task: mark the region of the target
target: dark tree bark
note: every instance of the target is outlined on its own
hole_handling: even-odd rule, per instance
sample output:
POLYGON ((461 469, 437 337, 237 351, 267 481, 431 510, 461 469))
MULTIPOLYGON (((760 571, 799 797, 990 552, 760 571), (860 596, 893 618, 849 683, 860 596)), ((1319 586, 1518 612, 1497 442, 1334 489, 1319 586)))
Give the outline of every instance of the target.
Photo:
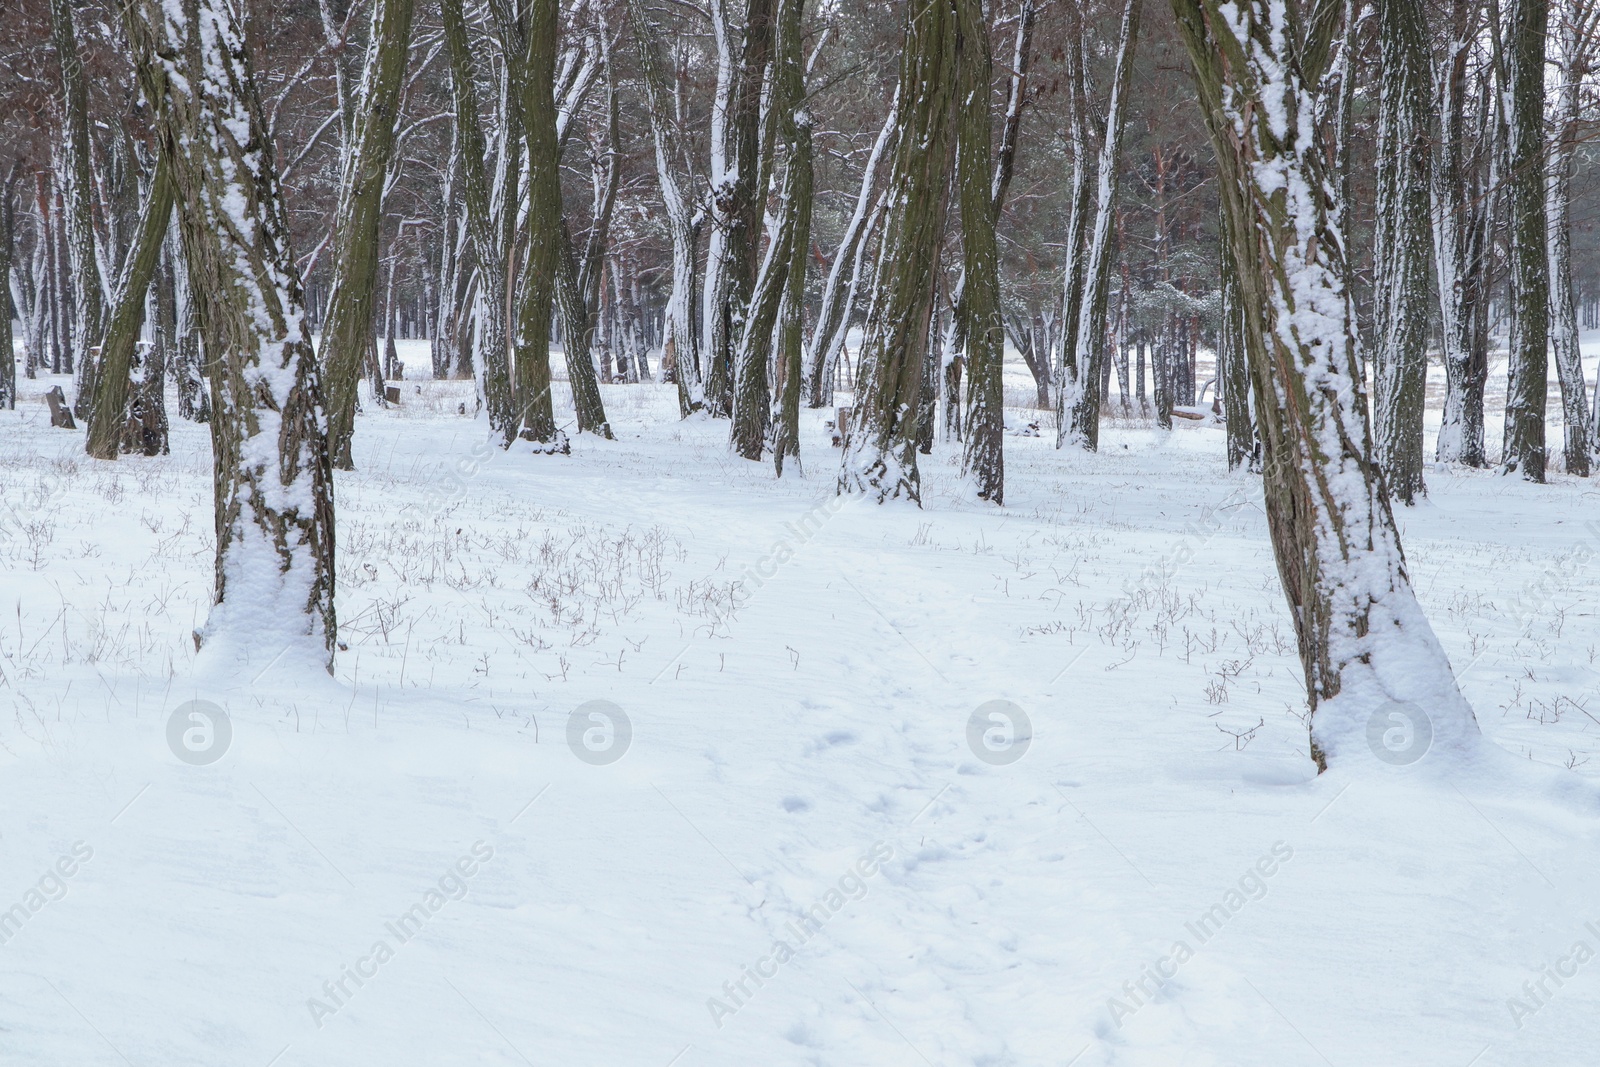
POLYGON ((1502 464, 1503 472, 1519 471, 1526 480, 1544 482, 1546 461, 1545 426, 1548 387, 1550 283, 1546 241, 1544 101, 1545 93, 1545 44, 1548 26, 1548 0, 1511 0, 1508 13, 1506 61, 1510 107, 1505 182, 1508 217, 1509 300, 1512 322, 1502 464))
POLYGON ((920 479, 916 462, 924 365, 949 185, 948 175, 955 76, 955 13, 947 0, 910 5, 901 64, 897 112, 899 129, 889 190, 890 203, 865 341, 861 352, 853 427, 844 452, 839 488, 841 493, 860 492, 879 500, 901 495, 920 503, 920 479))
MULTIPOLYGON (((121 449, 129 421, 130 372, 144 319, 148 292, 159 263, 172 212, 175 194, 171 160, 163 154, 157 160, 147 201, 124 267, 103 344, 96 389, 88 414, 87 454, 97 459, 114 460, 121 449)), ((148 381, 149 365, 141 366, 141 380, 148 381)), ((140 406, 149 408, 148 400, 140 406)))
POLYGON ((782 478, 786 458, 792 458, 799 467, 799 427, 804 357, 802 327, 806 274, 809 259, 813 190, 812 133, 811 118, 803 112, 806 96, 802 49, 804 0, 779 0, 775 65, 773 81, 778 133, 786 149, 782 199, 787 236, 780 239, 788 254, 783 296, 778 318, 779 416, 773 447, 776 475, 782 478))
MULTIPOLYGON (((957 16, 956 173, 960 199, 963 265, 956 315, 962 320, 956 329, 964 336, 965 359, 970 365, 962 471, 975 480, 979 497, 1003 505, 1004 489, 1004 425, 1003 364, 1005 335, 1001 317, 998 257, 995 232, 996 187, 1005 187, 991 170, 991 125, 989 100, 992 63, 988 32, 981 0, 955 0, 957 16)), ((961 400, 953 387, 945 402, 954 408, 961 400)))
POLYGON ((384 193, 399 115, 401 91, 409 53, 414 0, 373 0, 367 53, 359 90, 352 104, 350 139, 345 145, 340 193, 335 223, 333 281, 323 325, 320 354, 325 373, 332 461, 338 469, 353 469, 351 447, 359 381, 364 358, 374 343, 374 295, 379 257, 379 235, 384 193))
POLYGON ((1390 494, 1408 505, 1425 492, 1423 428, 1431 290, 1429 272, 1429 155, 1430 151, 1429 32, 1424 7, 1413 0, 1379 0, 1379 36, 1381 60, 1374 253, 1376 276, 1374 283, 1377 459, 1390 494))

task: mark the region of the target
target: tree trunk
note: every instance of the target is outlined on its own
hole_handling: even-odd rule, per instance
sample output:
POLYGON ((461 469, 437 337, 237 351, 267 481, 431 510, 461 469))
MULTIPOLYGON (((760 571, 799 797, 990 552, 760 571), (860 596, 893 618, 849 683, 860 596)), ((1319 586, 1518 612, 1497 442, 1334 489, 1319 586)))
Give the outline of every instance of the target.
POLYGON ((1570 220, 1572 162, 1579 131, 1577 127, 1581 81, 1588 70, 1594 15, 1589 12, 1583 28, 1572 22, 1579 12, 1571 11, 1558 28, 1561 79, 1554 111, 1546 188, 1548 237, 1547 242, 1550 283, 1550 335, 1563 406, 1565 470, 1570 474, 1586 477, 1590 474, 1590 427, 1579 341, 1578 317, 1573 289, 1570 220))
POLYGON ((850 313, 859 279, 864 247, 868 244, 881 210, 882 198, 877 193, 879 163, 892 138, 895 127, 895 104, 891 109, 869 154, 862 177, 854 209, 834 257, 825 283, 813 338, 808 405, 813 408, 832 406, 833 367, 848 330, 850 313))
POLYGON ((103 327, 104 285, 99 271, 94 224, 94 188, 90 148, 87 81, 77 43, 71 0, 50 0, 52 42, 57 53, 62 73, 62 112, 63 134, 60 144, 64 157, 62 173, 66 244, 74 298, 70 346, 79 371, 74 412, 79 418, 87 418, 95 387, 97 364, 90 351, 100 345, 103 327))
MULTIPOLYGON (((957 50, 956 178, 960 197, 963 256, 961 291, 955 314, 965 319, 957 329, 964 337, 965 358, 971 369, 967 396, 962 473, 974 479, 979 497, 1001 506, 1004 494, 1004 405, 1003 382, 1004 333, 1000 305, 998 254, 995 232, 995 177, 991 170, 991 127, 989 97, 992 62, 988 31, 981 0, 956 0, 957 50)), ((950 409, 959 404, 957 377, 945 401, 950 409)))
POLYGON ((1245 350, 1245 311, 1241 302, 1237 253, 1231 241, 1225 214, 1219 227, 1221 291, 1221 322, 1218 334, 1218 375, 1226 421, 1226 456, 1229 471, 1253 464, 1259 458, 1259 446, 1249 404, 1250 381, 1247 354, 1245 350))
POLYGON ((320 355, 324 371, 333 464, 340 469, 354 469, 351 450, 358 385, 365 354, 373 344, 374 298, 379 255, 379 236, 384 192, 399 114, 401 91, 409 53, 413 0, 373 0, 368 46, 359 90, 354 100, 349 141, 345 145, 337 213, 331 291, 323 324, 320 355))
POLYGON ((1138 33, 1141 0, 1126 0, 1121 21, 1118 47, 1102 143, 1097 163, 1095 213, 1083 272, 1084 293, 1079 311, 1080 321, 1072 336, 1074 344, 1064 351, 1065 385, 1057 399, 1059 409, 1057 447, 1073 440, 1091 452, 1097 450, 1101 398, 1100 381, 1106 354, 1106 322, 1111 273, 1111 224, 1114 216, 1121 135, 1126 113, 1129 80, 1138 33))
POLYGON ((685 158, 679 130, 669 101, 668 73, 661 55, 656 31, 642 0, 629 0, 630 18, 639 53, 641 81, 653 138, 658 183, 668 221, 672 244, 672 291, 667 303, 663 342, 662 364, 671 366, 678 392, 681 418, 705 407, 705 398, 700 379, 691 318, 691 303, 695 272, 695 250, 692 206, 682 189, 675 170, 677 160, 685 158))
POLYGON ((1507 67, 1510 108, 1505 178, 1508 214, 1509 303, 1512 319, 1502 465, 1503 472, 1520 471, 1526 480, 1543 482, 1546 476, 1545 415, 1547 402, 1550 283, 1547 242, 1544 135, 1545 53, 1549 0, 1512 0, 1509 6, 1507 67))
POLYGON ((812 137, 811 117, 803 111, 806 95, 802 50, 802 19, 804 0, 778 0, 777 37, 773 84, 779 134, 787 148, 782 198, 788 236, 779 243, 787 243, 788 261, 778 322, 779 414, 773 449, 776 475, 782 478, 786 457, 792 457, 799 468, 799 423, 804 359, 802 325, 806 272, 809 259, 813 188, 812 137))
POLYGON ((889 189, 890 203, 865 340, 860 354, 853 427, 843 454, 839 492, 859 492, 881 500, 900 495, 920 503, 920 480, 916 460, 924 358, 927 350, 940 245, 949 190, 948 172, 955 71, 955 13, 947 0, 908 7, 906 36, 901 59, 897 111, 898 134, 889 189))
MULTIPOLYGON (((149 286, 157 270, 172 211, 175 194, 171 160, 162 154, 157 159, 145 208, 123 269, 108 329, 104 339, 95 393, 88 413, 87 454, 98 459, 115 460, 120 452, 129 419, 130 372, 144 319, 149 286)), ((141 375, 147 375, 149 367, 141 367, 141 375)))
POLYGON ((552 451, 568 451, 565 436, 559 433, 554 422, 549 348, 555 293, 562 260, 563 209, 560 182, 555 81, 558 35, 557 0, 530 0, 525 28, 519 36, 503 35, 511 81, 516 92, 527 149, 528 181, 527 249, 519 276, 515 338, 515 403, 524 438, 550 446, 552 451), (525 50, 520 57, 515 56, 518 45, 525 50))
POLYGON ((201 329, 213 402, 216 558, 214 608, 195 638, 227 661, 257 655, 275 659, 295 645, 330 669, 336 642, 333 499, 330 468, 315 358, 307 329, 297 265, 288 248, 288 220, 278 188, 271 142, 241 29, 228 0, 141 1, 124 9, 143 92, 158 111, 160 149, 170 159, 180 227, 201 329))
POLYGON ((0 185, 0 321, 0 365, 0 410, 14 410, 16 397, 16 364, 12 323, 12 310, 16 311, 19 319, 23 318, 23 309, 18 305, 13 310, 12 263, 14 251, 14 217, 12 193, 13 170, 0 185))
POLYGON ((1374 464, 1341 235, 1330 219, 1335 196, 1313 122, 1313 87, 1323 72, 1303 59, 1324 49, 1301 46, 1295 6, 1276 0, 1254 0, 1234 8, 1220 0, 1171 0, 1194 69, 1198 93, 1220 169, 1219 187, 1234 248, 1251 251, 1237 257, 1241 305, 1245 310, 1246 346, 1265 454, 1264 491, 1269 530, 1296 631, 1310 710, 1310 754, 1319 767, 1358 758, 1369 743, 1369 727, 1396 702, 1411 702, 1429 719, 1434 748, 1464 749, 1477 734, 1475 721, 1411 589, 1394 519, 1374 464))
MULTIPOLYGON (((487 411, 492 428, 500 432, 508 445, 516 436, 519 424, 514 420, 507 357, 508 289, 504 239, 497 224, 486 167, 488 152, 479 117, 472 49, 460 0, 441 0, 442 23, 449 59, 467 225, 478 263, 478 289, 475 318, 478 332, 471 347, 479 398, 487 411)), ((502 157, 512 154, 502 145, 502 157)))
POLYGON ((1374 260, 1376 436, 1378 465, 1391 495, 1410 506, 1425 490, 1423 474, 1423 429, 1430 303, 1428 210, 1429 204, 1430 99, 1428 93, 1429 38, 1425 10, 1413 0, 1379 0, 1379 37, 1382 67, 1379 94, 1374 260))
POLYGON ((594 331, 594 320, 581 286, 580 270, 564 220, 560 230, 560 256, 556 294, 562 327, 565 359, 575 410, 577 431, 595 434, 609 440, 615 438, 608 423, 591 354, 591 341, 594 331))
MULTIPOLYGON (((1487 300, 1486 233, 1491 215, 1488 209, 1489 193, 1482 188, 1480 164, 1467 140, 1467 106, 1473 98, 1469 90, 1469 65, 1474 53, 1482 0, 1453 0, 1450 36, 1440 63, 1435 68, 1435 96, 1439 115, 1430 202, 1441 317, 1441 343, 1446 389, 1436 452, 1438 462, 1478 467, 1486 466, 1483 415, 1483 396, 1487 373, 1486 341, 1478 332, 1479 309, 1487 300)), ((1481 121, 1478 156, 1492 155, 1498 122, 1481 121)), ((1479 118, 1488 120, 1492 113, 1481 107, 1479 118)))

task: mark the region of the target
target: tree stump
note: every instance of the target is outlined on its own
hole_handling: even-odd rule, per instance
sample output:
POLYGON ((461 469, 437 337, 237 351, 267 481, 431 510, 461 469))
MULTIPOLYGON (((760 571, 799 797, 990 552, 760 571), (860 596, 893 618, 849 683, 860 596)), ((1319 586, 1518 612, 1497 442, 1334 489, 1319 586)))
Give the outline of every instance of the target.
POLYGON ((71 409, 66 403, 62 388, 58 385, 49 390, 44 396, 51 409, 51 423, 53 427, 73 430, 77 428, 71 409))

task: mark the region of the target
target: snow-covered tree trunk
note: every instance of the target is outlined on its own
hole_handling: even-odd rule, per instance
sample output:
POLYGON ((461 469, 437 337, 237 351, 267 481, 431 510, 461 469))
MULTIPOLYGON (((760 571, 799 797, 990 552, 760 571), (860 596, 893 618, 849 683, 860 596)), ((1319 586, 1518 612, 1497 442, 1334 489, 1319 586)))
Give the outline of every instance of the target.
POLYGON ((1054 397, 1057 428, 1056 447, 1061 448, 1071 435, 1071 411, 1076 393, 1072 380, 1080 344, 1078 332, 1081 325, 1088 261, 1084 253, 1089 221, 1092 175, 1089 165, 1091 117, 1088 71, 1090 41, 1082 23, 1081 12, 1070 17, 1069 26, 1077 40, 1067 42, 1066 76, 1068 95, 1068 138, 1073 160, 1069 190, 1068 221, 1064 253, 1061 348, 1056 360, 1054 397))
POLYGON ((296 263, 288 248, 289 226, 277 183, 276 164, 244 38, 241 15, 230 0, 137 0, 124 13, 143 90, 159 115, 160 150, 171 160, 178 215, 213 403, 211 426, 214 452, 216 559, 214 608, 195 638, 224 664, 256 655, 271 659, 296 646, 330 668, 336 641, 333 500, 323 407, 296 263))
POLYGON ((737 144, 732 135, 731 120, 737 86, 735 44, 735 29, 729 15, 733 0, 712 0, 709 7, 716 50, 716 79, 710 121, 710 161, 709 174, 710 228, 703 289, 702 323, 707 347, 706 399, 710 413, 719 417, 731 413, 731 365, 735 332, 733 323, 734 309, 731 297, 730 260, 734 246, 735 186, 738 174, 737 144))
POLYGON ((1414 0, 1378 0, 1381 75, 1379 91, 1374 263, 1374 301, 1376 437, 1378 463, 1390 494, 1408 505, 1425 492, 1423 426, 1431 294, 1429 271, 1429 154, 1430 150, 1429 37, 1425 10, 1414 0))
POLYGON ((824 286, 813 337, 809 384, 809 407, 816 408, 832 405, 834 368, 848 329, 850 314, 859 283, 865 250, 879 218, 883 199, 878 190, 878 172, 881 159, 891 143, 895 128, 896 106, 893 102, 867 159, 853 211, 834 257, 824 286))
POLYGON ((80 418, 87 418, 95 388, 97 362, 91 350, 100 345, 104 326, 104 285, 99 266, 94 221, 94 188, 90 152, 88 86, 77 42, 72 0, 50 0, 51 39, 58 56, 62 78, 61 120, 65 131, 61 141, 66 246, 74 299, 71 318, 70 347, 78 369, 77 394, 73 412, 80 418))
MULTIPOLYGON (((479 401, 486 408, 491 426, 503 434, 507 443, 515 439, 519 425, 514 419, 507 357, 509 308, 502 220, 506 213, 496 214, 487 168, 489 155, 479 116, 472 49, 460 0, 441 0, 442 21, 450 64, 463 199, 466 206, 466 222, 478 263, 474 321, 476 328, 472 348, 479 401)), ((503 144, 500 157, 515 155, 503 144)))
POLYGON ((1310 91, 1322 72, 1304 59, 1320 50, 1305 45, 1297 4, 1283 0, 1171 0, 1196 76, 1197 88, 1220 170, 1219 188, 1237 257, 1245 336, 1265 453, 1264 494, 1271 539, 1297 634, 1311 716, 1311 755, 1321 769, 1366 749, 1369 721, 1391 701, 1415 702, 1430 716, 1435 748, 1462 748, 1476 736, 1475 720, 1410 586, 1394 520, 1373 459, 1356 333, 1344 276, 1342 234, 1330 223, 1336 192, 1329 182, 1310 91))
POLYGON ((1095 204, 1092 228, 1089 232, 1086 259, 1083 266, 1083 297, 1078 311, 1079 323, 1071 335, 1074 343, 1063 352, 1064 369, 1063 387, 1057 399, 1059 412, 1057 448, 1071 441, 1092 452, 1097 449, 1101 401, 1100 378, 1106 355, 1106 323, 1111 274, 1112 222, 1114 218, 1121 136, 1126 114, 1129 82, 1138 33, 1141 0, 1126 0, 1121 18, 1118 45, 1103 136, 1095 172, 1095 204))
POLYGON ((1570 474, 1587 477, 1590 472, 1590 420, 1579 342, 1578 317, 1573 289, 1570 210, 1573 158, 1579 132, 1577 125, 1581 84, 1590 64, 1597 6, 1586 2, 1567 10, 1557 27, 1559 81, 1553 109, 1546 190, 1550 287, 1550 339, 1562 398, 1565 470, 1570 474))
POLYGON ((1503 472, 1519 471, 1526 480, 1544 482, 1546 461, 1545 426, 1548 386, 1550 281, 1547 242, 1545 139, 1544 122, 1546 37, 1548 24, 1548 0, 1510 0, 1507 17, 1506 60, 1509 105, 1505 184, 1508 219, 1509 300, 1512 321, 1504 427, 1503 472))
POLYGON ((858 492, 882 500, 900 495, 920 503, 920 480, 916 462, 924 368, 949 188, 948 174, 955 75, 955 13, 947 0, 909 6, 900 66, 895 157, 889 187, 890 198, 865 339, 860 355, 853 426, 843 455, 839 492, 858 492))
POLYGON ((668 76, 657 38, 657 32, 641 0, 630 0, 630 19, 638 50, 641 83, 653 139, 658 186, 667 217, 672 246, 672 284, 666 307, 662 361, 673 368, 682 418, 705 407, 693 329, 691 300, 695 285, 695 246, 692 205, 679 180, 676 167, 685 156, 676 117, 672 108, 668 76))
MULTIPOLYGON (((1490 215, 1480 177, 1481 162, 1468 139, 1468 108, 1476 100, 1484 100, 1484 93, 1474 93, 1468 76, 1481 17, 1481 0, 1453 0, 1449 35, 1434 74, 1438 119, 1430 188, 1430 207, 1441 318, 1441 345, 1446 384, 1436 455, 1439 462, 1481 467, 1486 465, 1482 398, 1487 376, 1487 352, 1478 328, 1480 306, 1486 301, 1487 229, 1490 215)), ((1493 125, 1480 120, 1479 146, 1494 146, 1493 125)), ((1485 108, 1475 117, 1486 121, 1485 108)))
MULTIPOLYGON (((965 358, 970 366, 962 472, 975 480, 978 495, 1000 506, 1004 496, 1004 401, 1002 376, 1005 338, 1000 305, 998 253, 995 234, 996 178, 991 165, 990 85, 992 62, 988 31, 981 0, 957 0, 956 180, 959 192, 963 257, 956 310, 965 358)), ((953 387, 945 402, 952 408, 961 402, 953 387)))
POLYGON ((367 50, 360 85, 352 105, 350 140, 344 145, 341 182, 335 224, 332 283, 321 335, 320 356, 324 370, 332 460, 336 468, 353 469, 351 445, 361 368, 373 344, 374 293, 379 255, 379 235, 384 191, 399 113, 402 84, 409 54, 413 0, 373 0, 367 50))
POLYGON ((143 213, 120 276, 109 324, 103 342, 95 393, 88 410, 87 454, 98 459, 115 460, 120 452, 128 419, 130 373, 144 320, 148 290, 158 267, 175 197, 171 160, 164 155, 157 159, 143 213))

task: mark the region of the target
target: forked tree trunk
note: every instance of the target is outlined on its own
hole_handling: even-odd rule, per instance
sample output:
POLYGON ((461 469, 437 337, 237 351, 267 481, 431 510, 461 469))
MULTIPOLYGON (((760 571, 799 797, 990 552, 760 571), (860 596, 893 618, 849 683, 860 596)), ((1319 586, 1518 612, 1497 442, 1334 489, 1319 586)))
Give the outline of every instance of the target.
POLYGON ((373 343, 374 295, 379 257, 379 237, 383 197, 398 118, 401 93, 409 52, 413 0, 373 0, 368 46, 359 90, 353 102, 350 137, 344 148, 343 168, 335 226, 332 284, 322 328, 320 356, 324 370, 332 460, 337 469, 354 469, 351 449, 358 388, 364 358, 373 343))
POLYGON ((1220 170, 1219 188, 1234 248, 1251 251, 1238 257, 1240 296, 1245 315, 1245 342, 1265 453, 1264 494, 1270 535, 1297 636, 1310 710, 1310 750, 1318 767, 1359 758, 1368 745, 1370 723, 1393 701, 1414 702, 1430 720, 1434 748, 1463 749, 1476 737, 1476 723, 1412 591, 1392 514, 1372 457, 1352 308, 1345 284, 1341 235, 1330 222, 1332 193, 1315 124, 1312 91, 1322 72, 1302 60, 1323 50, 1303 47, 1297 5, 1279 0, 1253 0, 1236 6, 1219 0, 1171 0, 1194 69, 1199 96, 1220 170))
POLYGON ((1423 427, 1431 292, 1429 272, 1429 40, 1426 13, 1417 0, 1380 0, 1378 35, 1381 51, 1374 256, 1376 438, 1378 463, 1391 496, 1409 505, 1425 492, 1423 427))
POLYGON ((330 468, 315 358, 305 320, 298 269, 288 247, 289 225, 279 191, 268 130, 236 11, 228 0, 142 0, 127 7, 124 18, 144 93, 158 111, 160 150, 170 159, 182 234, 213 400, 216 559, 214 609, 194 638, 224 657, 277 656, 297 645, 331 669, 336 640, 333 500, 330 468))
MULTIPOLYGON (((144 319, 149 287, 159 265, 175 197, 171 159, 158 155, 146 204, 123 270, 113 305, 110 326, 105 334, 95 392, 88 415, 87 454, 98 459, 115 460, 121 449, 129 417, 130 372, 144 319)), ((147 376, 150 368, 142 367, 141 374, 147 376)))
POLYGON ((866 336, 860 355, 853 427, 844 451, 839 486, 840 493, 860 492, 879 500, 901 495, 920 503, 920 480, 916 460, 924 366, 947 199, 951 116, 954 100, 956 19, 949 0, 910 5, 900 68, 897 114, 898 135, 889 190, 890 200, 866 336))
POLYGON ((1548 0, 1511 0, 1508 17, 1506 63, 1510 106, 1505 178, 1508 219, 1509 300, 1512 319, 1504 429, 1503 472, 1519 471, 1526 480, 1544 482, 1546 461, 1545 422, 1547 401, 1550 288, 1545 190, 1545 137, 1544 132, 1545 50, 1548 21, 1548 0))

